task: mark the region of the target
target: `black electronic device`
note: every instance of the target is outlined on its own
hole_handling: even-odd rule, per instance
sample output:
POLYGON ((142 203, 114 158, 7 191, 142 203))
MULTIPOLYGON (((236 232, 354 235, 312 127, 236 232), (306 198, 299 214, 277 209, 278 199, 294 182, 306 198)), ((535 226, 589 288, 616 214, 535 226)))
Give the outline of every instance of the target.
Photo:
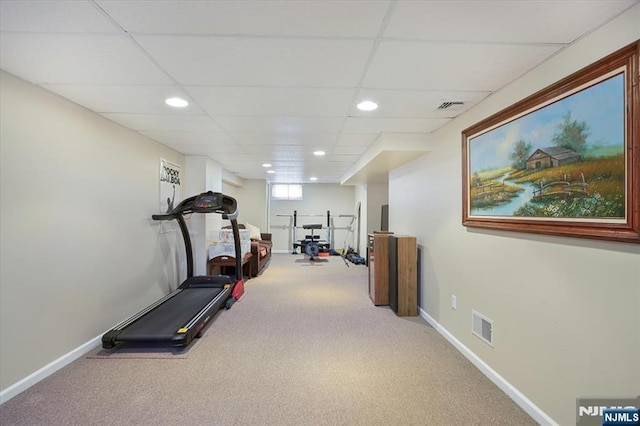
POLYGON ((389 208, 389 204, 386 204, 381 206, 381 226, 380 230, 383 231, 388 231, 389 208))
POLYGON ((244 293, 244 284, 241 270, 241 255, 240 238, 237 220, 237 204, 235 199, 220 193, 210 191, 185 199, 175 208, 166 214, 152 215, 153 220, 177 220, 181 230, 185 245, 187 265, 187 279, 174 291, 118 325, 102 336, 102 348, 109 349, 127 343, 140 343, 167 344, 173 346, 187 346, 194 338, 201 336, 202 330, 222 307, 230 308, 244 293), (192 213, 217 213, 230 220, 234 238, 236 269, 235 280, 226 275, 208 276, 193 276, 193 251, 190 237, 184 216, 192 213))

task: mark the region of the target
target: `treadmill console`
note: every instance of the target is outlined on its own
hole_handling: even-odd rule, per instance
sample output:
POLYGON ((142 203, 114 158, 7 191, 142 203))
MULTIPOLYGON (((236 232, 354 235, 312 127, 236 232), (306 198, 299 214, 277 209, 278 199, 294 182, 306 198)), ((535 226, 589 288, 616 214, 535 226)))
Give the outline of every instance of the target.
POLYGON ((210 192, 203 193, 196 197, 192 206, 192 211, 200 213, 209 213, 213 212, 231 214, 237 210, 237 204, 235 199, 226 195, 209 191, 210 192))

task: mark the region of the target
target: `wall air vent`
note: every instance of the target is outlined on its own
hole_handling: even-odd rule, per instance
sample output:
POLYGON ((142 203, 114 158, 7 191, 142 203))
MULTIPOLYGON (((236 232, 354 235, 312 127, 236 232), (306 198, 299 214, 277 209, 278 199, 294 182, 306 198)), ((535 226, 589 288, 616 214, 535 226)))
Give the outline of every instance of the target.
POLYGON ((472 309, 472 333, 477 336, 491 346, 493 346, 493 321, 476 311, 472 309))
POLYGON ((436 109, 440 110, 451 109, 456 109, 464 105, 464 102, 460 101, 445 101, 436 109))

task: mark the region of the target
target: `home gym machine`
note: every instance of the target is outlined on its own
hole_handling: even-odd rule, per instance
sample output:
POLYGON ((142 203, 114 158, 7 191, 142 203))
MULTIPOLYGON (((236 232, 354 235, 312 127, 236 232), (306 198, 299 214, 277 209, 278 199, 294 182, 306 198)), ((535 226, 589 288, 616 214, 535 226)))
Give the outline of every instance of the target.
MULTIPOLYGON (((327 233, 326 240, 321 240, 319 235, 314 234, 314 230, 320 230, 323 228, 322 224, 306 224, 301 227, 305 230, 311 230, 311 234, 307 235, 301 240, 297 240, 296 234, 297 226, 297 221, 298 215, 296 210, 294 210, 293 217, 293 245, 292 254, 296 254, 299 246, 302 254, 307 254, 313 261, 320 251, 329 251, 331 243, 331 217, 329 209, 326 214, 327 222, 327 233)), ((299 216, 312 217, 322 217, 322 215, 301 215, 299 216)))
POLYGON ((228 309, 244 294, 244 284, 242 274, 240 237, 237 221, 238 212, 236 200, 229 196, 210 191, 186 199, 167 214, 151 215, 155 221, 177 220, 185 243, 187 266, 187 278, 176 290, 115 327, 102 336, 102 348, 109 349, 127 343, 150 344, 166 344, 179 347, 188 345, 196 337, 200 337, 205 326, 222 307, 228 309), (193 276, 193 249, 184 216, 192 213, 217 213, 230 220, 234 238, 236 269, 235 281, 227 275, 193 276))
POLYGON ((326 228, 319 224, 310 224, 298 226, 298 218, 305 217, 325 217, 325 215, 319 214, 298 214, 297 210, 293 210, 293 215, 285 214, 277 214, 278 217, 289 217, 289 223, 288 227, 291 231, 290 237, 292 242, 291 254, 298 254, 298 248, 301 248, 301 254, 307 254, 313 258, 321 251, 332 251, 330 247, 336 243, 333 239, 337 236, 335 230, 346 230, 345 247, 342 254, 347 253, 347 244, 350 242, 349 237, 353 238, 353 229, 357 216, 350 214, 341 214, 336 217, 343 218, 349 218, 351 219, 348 225, 343 227, 336 227, 334 223, 336 215, 332 218, 329 209, 326 213, 326 228), (298 240, 297 235, 299 227, 306 231, 311 229, 311 235, 305 235, 304 239, 298 240), (315 235, 314 231, 322 229, 326 229, 326 240, 321 240, 319 235, 315 235), (310 247, 310 252, 305 252, 308 245, 310 247), (318 244, 307 245, 310 241, 318 244))
POLYGON ((301 252, 307 254, 312 261, 317 257, 320 251, 327 252, 330 250, 330 243, 325 241, 321 240, 319 235, 314 235, 314 230, 318 229, 322 229, 322 224, 307 224, 303 225, 303 229, 307 230, 311 230, 311 235, 305 235, 305 239, 300 241, 298 244, 294 244, 294 248, 298 246, 301 248, 301 252))

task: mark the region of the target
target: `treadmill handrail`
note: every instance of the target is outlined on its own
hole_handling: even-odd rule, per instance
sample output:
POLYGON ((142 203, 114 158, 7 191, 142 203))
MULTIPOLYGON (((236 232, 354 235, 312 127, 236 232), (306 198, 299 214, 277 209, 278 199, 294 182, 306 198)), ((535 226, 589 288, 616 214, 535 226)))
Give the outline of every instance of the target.
POLYGON ((187 265, 187 278, 193 277, 194 272, 193 250, 189 234, 184 216, 193 213, 213 213, 222 214, 224 219, 229 219, 231 223, 234 239, 236 266, 236 281, 242 280, 242 256, 239 231, 237 221, 238 214, 237 201, 232 197, 218 192, 208 191, 198 195, 189 197, 180 202, 174 209, 169 212, 162 214, 153 214, 152 219, 161 221, 177 219, 184 240, 185 246, 187 265))

